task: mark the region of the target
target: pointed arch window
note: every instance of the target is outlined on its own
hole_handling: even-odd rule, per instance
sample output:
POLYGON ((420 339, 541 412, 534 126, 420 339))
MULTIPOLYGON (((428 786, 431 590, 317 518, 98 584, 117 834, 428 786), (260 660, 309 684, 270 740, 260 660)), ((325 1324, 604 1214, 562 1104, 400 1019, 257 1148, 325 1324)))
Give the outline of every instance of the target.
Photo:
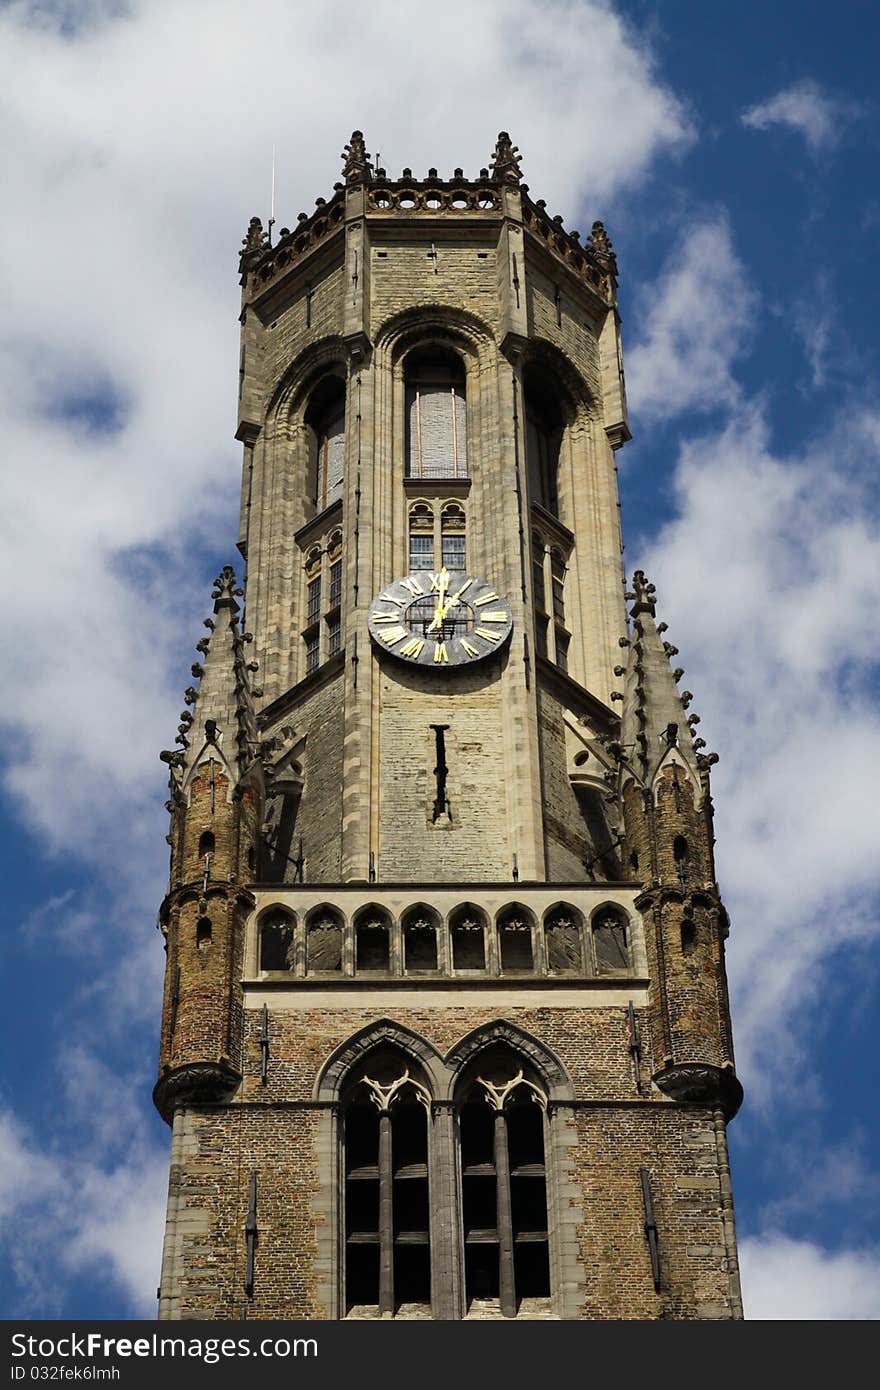
POLYGON ((464 368, 460 358, 452 352, 437 349, 411 354, 406 363, 407 476, 420 478, 439 477, 468 477, 465 378, 464 368))
POLYGON ((346 392, 344 380, 336 376, 327 376, 312 392, 305 418, 311 432, 313 492, 315 508, 319 512, 332 505, 342 497, 344 473, 346 392))
POLYGON ((261 971, 289 971, 293 970, 294 936, 294 920, 285 910, 277 909, 268 913, 262 918, 259 928, 259 967, 261 971))
POLYGON ((345 1312, 355 1316, 391 1316, 405 1309, 414 1315, 430 1315, 431 1287, 431 1236, 429 1186, 429 1127, 431 1095, 423 1081, 412 1073, 412 1064, 392 1054, 368 1059, 359 1078, 348 1089, 343 1108, 345 1231, 345 1312))
POLYGON ((550 382, 540 370, 530 369, 524 376, 523 390, 525 411, 525 448, 530 500, 555 516, 559 517, 559 494, 558 473, 564 421, 557 396, 550 382))
POLYGON ((592 922, 592 936, 596 970, 599 975, 627 971, 630 967, 628 932, 628 923, 626 915, 620 908, 609 906, 600 909, 595 913, 592 922))
POLYGON ((470 1312, 497 1301, 503 1316, 515 1317, 523 1299, 549 1299, 550 1293, 549 1230, 545 1152, 546 1091, 515 1055, 504 1049, 492 1050, 473 1064, 460 1090, 459 1130, 461 1154, 461 1195, 466 1305, 470 1312))

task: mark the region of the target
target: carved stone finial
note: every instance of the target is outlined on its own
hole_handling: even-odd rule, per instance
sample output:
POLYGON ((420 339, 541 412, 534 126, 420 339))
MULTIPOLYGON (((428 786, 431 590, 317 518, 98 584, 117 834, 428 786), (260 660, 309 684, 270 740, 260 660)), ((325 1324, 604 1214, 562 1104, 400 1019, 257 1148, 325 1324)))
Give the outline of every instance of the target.
POLYGON ((604 224, 600 221, 595 221, 592 225, 590 243, 598 264, 613 276, 617 275, 617 263, 611 240, 608 236, 604 224))
POLYGON ((370 157, 366 150, 363 134, 360 130, 354 130, 352 135, 342 154, 344 178, 347 184, 359 183, 370 179, 372 175, 372 166, 370 162, 370 157))
POLYGON ((242 268, 258 258, 269 243, 268 235, 264 230, 260 217, 255 216, 250 219, 247 232, 243 240, 240 256, 240 263, 242 268))
POLYGON ((639 570, 634 573, 632 592, 626 596, 635 603, 631 613, 634 618, 642 613, 646 612, 653 616, 655 615, 655 586, 648 581, 643 571, 639 570))
POLYGON ((509 134, 503 130, 499 134, 493 154, 491 165, 493 178, 509 183, 519 185, 522 178, 522 173, 520 167, 521 157, 516 146, 512 144, 509 134))

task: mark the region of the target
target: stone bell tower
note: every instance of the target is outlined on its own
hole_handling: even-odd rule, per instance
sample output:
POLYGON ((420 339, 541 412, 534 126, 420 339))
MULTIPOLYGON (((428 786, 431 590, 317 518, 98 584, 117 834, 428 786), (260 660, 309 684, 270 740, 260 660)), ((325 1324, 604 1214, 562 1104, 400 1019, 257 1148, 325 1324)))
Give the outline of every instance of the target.
POLYGON ((742 1096, 734 1069, 723 953, 728 924, 715 882, 709 768, 645 575, 623 584, 614 451, 628 439, 614 253, 601 222, 584 242, 528 194, 517 150, 503 132, 479 177, 386 176, 355 131, 344 153, 344 180, 274 243, 254 217, 243 247, 238 427, 244 458, 239 547, 246 578, 220 574, 170 764, 171 875, 161 915, 168 958, 156 1106, 174 1128, 159 1315, 168 1318, 741 1318, 726 1131, 742 1096))

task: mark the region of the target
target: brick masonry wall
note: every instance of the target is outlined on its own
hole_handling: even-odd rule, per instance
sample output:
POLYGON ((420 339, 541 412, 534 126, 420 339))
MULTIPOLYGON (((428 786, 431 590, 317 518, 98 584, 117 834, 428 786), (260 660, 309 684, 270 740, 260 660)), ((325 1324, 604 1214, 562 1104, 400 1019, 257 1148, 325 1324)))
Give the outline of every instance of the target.
POLYGON ((498 325, 499 311, 494 239, 478 239, 475 235, 467 245, 441 244, 438 249, 437 274, 430 256, 430 241, 399 243, 385 241, 373 247, 371 266, 371 318, 374 331, 390 316, 417 303, 440 303, 467 310, 480 316, 494 328, 498 325))
MULTIPOLYGON (((729 1317, 731 1313, 722 1226, 719 1162, 711 1112, 697 1107, 680 1107, 652 1096, 641 1101, 635 1091, 624 1010, 508 1010, 507 1018, 550 1046, 570 1073, 578 1099, 594 1102, 585 1109, 566 1111, 569 1136, 559 1177, 577 1214, 577 1316, 588 1318, 729 1317), (659 1295, 653 1287, 639 1174, 642 1165, 649 1170, 660 1244, 662 1285, 659 1295)), ((185 1244, 180 1316, 237 1317, 245 1303, 248 1317, 325 1317, 327 1275, 318 1258, 317 1230, 331 1219, 319 1170, 334 1158, 318 1151, 318 1110, 310 1102, 318 1070, 333 1048, 378 1016, 363 1009, 277 1012, 270 1020, 271 1052, 268 1087, 259 1086, 258 1015, 248 1014, 242 1105, 192 1114, 196 1136, 178 1178, 183 1207, 201 1212, 202 1223, 185 1244), (258 1172, 258 1241, 254 1299, 244 1298, 244 1231, 249 1173, 258 1172)), ((403 1010, 396 1021, 418 1033, 443 1053, 494 1013, 486 1010, 403 1010)))
MULTIPOLYGON (((305 751, 302 759, 304 787, 292 839, 292 854, 297 854, 300 835, 302 836, 307 878, 311 882, 339 882, 341 858, 343 725, 344 675, 339 671, 336 676, 305 693, 295 709, 279 718, 278 728, 292 724, 297 739, 305 736, 305 751)), ((294 865, 286 864, 284 881, 293 882, 294 865)), ((270 814, 270 825, 276 823, 270 814)))

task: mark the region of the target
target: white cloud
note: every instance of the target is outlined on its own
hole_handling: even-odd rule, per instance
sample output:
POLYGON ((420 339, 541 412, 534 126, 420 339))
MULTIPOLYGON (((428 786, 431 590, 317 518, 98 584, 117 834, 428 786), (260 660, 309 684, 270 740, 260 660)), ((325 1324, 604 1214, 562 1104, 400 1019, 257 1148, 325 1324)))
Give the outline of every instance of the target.
POLYGON ((830 1252, 809 1241, 795 1240, 777 1232, 740 1241, 740 1260, 746 1318, 759 1320, 880 1320, 880 1251, 872 1249, 830 1252))
POLYGON ((117 1288, 130 1316, 154 1317, 167 1186, 167 1156, 143 1143, 140 1124, 116 1163, 100 1162, 78 1144, 44 1149, 25 1125, 7 1111, 0 1113, 0 1229, 19 1293, 20 1306, 7 1306, 7 1316, 63 1316, 66 1291, 72 1279, 90 1280, 93 1288, 109 1283, 117 1288))
POLYGON ((851 118, 858 114, 858 108, 851 103, 840 101, 827 94, 818 83, 807 79, 793 84, 743 112, 741 120, 744 125, 757 130, 765 130, 778 124, 801 134, 813 154, 829 151, 839 142, 844 128, 851 118))
POLYGON ((649 546, 644 565, 657 584, 661 610, 682 657, 708 739, 723 757, 713 776, 718 842, 718 873, 733 920, 729 954, 739 1066, 759 1102, 782 1079, 799 1046, 798 1026, 821 1001, 834 953, 876 939, 880 931, 876 913, 875 794, 873 770, 880 758, 880 722, 872 689, 878 655, 865 637, 871 631, 873 594, 880 565, 880 531, 872 510, 871 476, 880 461, 880 415, 865 408, 847 413, 845 430, 836 420, 804 448, 790 457, 772 448, 761 407, 741 404, 720 429, 682 443, 676 475, 678 515, 649 546))
POLYGON ((627 353, 627 391, 634 413, 647 423, 669 419, 686 411, 708 411, 735 404, 740 393, 731 368, 746 346, 750 322, 757 300, 735 251, 726 218, 717 215, 696 221, 672 250, 654 286, 641 289, 646 306, 638 341, 627 353))

